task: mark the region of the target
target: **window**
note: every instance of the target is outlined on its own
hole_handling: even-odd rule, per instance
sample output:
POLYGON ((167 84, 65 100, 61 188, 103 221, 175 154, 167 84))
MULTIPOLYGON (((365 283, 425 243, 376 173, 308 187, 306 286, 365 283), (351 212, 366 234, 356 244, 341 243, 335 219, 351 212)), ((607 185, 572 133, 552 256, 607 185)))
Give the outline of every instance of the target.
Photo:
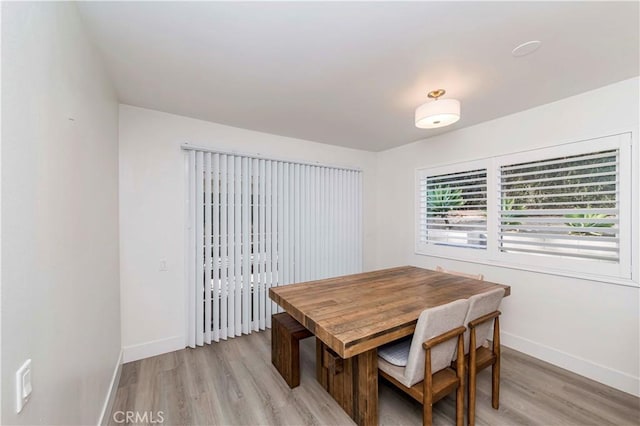
POLYGON ((501 252, 526 253, 584 259, 591 259, 614 263, 619 262, 619 241, 618 158, 619 153, 617 149, 606 151, 511 165, 500 166, 501 207, 499 213, 499 247, 501 252))
POLYGON ((629 133, 470 162, 419 170, 417 174, 418 200, 418 215, 416 252, 424 254, 519 267, 525 269, 539 269, 581 273, 627 279, 631 278, 631 138, 629 133))
POLYGON ((452 247, 461 247, 486 250, 487 228, 487 172, 486 167, 459 172, 449 172, 445 170, 436 170, 420 176, 420 204, 421 214, 419 236, 421 244, 429 244, 452 247))

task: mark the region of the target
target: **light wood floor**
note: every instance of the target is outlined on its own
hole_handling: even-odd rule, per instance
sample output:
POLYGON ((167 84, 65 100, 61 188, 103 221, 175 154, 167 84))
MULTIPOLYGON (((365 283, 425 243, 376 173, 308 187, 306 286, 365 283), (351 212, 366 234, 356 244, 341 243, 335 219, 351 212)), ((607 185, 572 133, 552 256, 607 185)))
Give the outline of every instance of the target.
MULTIPOLYGON (((124 365, 113 411, 136 411, 140 413, 162 411, 165 425, 348 425, 354 423, 320 386, 314 378, 315 351, 313 338, 303 340, 301 350, 301 386, 291 391, 270 363, 270 332, 266 331, 195 349, 187 349, 130 363, 124 365)), ((478 386, 477 425, 640 425, 640 399, 571 373, 515 351, 504 348, 503 353, 500 410, 492 410, 490 401, 490 372, 480 373, 478 386)), ((382 425, 421 425, 421 406, 381 379, 379 389, 379 418, 382 425)), ((434 425, 454 425, 454 399, 447 397, 434 406, 434 425)))

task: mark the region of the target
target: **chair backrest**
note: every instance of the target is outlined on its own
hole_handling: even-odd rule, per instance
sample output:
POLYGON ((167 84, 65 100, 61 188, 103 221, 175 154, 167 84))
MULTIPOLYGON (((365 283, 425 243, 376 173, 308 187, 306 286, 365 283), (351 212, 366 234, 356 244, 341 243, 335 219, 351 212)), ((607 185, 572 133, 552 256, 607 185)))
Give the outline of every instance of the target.
MULTIPOLYGON (((467 329, 464 334, 465 354, 469 352, 469 340, 470 332, 468 326, 469 322, 497 310, 504 296, 504 289, 500 288, 483 293, 475 295, 469 298, 469 306, 468 311, 464 320, 464 325, 467 329)), ((482 346, 487 339, 489 339, 493 323, 491 320, 476 327, 476 348, 482 346)))
POLYGON ((482 281, 484 279, 483 274, 470 274, 461 272, 446 270, 440 266, 436 266, 436 271, 450 274, 463 277, 480 280, 482 281))
MULTIPOLYGON (((409 383, 409 388, 424 379, 424 373, 425 351, 421 345, 429 339, 462 325, 470 303, 465 298, 450 303, 425 310, 420 314, 412 340, 407 363, 404 374, 409 383)), ((452 339, 431 349, 432 372, 434 373, 450 365, 456 348, 457 339, 452 339)))

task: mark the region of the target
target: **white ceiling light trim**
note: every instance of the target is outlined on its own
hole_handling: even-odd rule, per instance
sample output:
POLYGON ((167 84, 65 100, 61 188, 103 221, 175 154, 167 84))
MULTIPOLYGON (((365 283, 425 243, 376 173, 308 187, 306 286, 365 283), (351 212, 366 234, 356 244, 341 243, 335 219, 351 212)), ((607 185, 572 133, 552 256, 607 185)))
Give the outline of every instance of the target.
POLYGON ((538 50, 541 45, 541 41, 537 40, 533 40, 521 44, 515 47, 512 51, 512 55, 516 57, 520 57, 528 55, 538 50))
POLYGON ((447 126, 457 122, 460 118, 460 101, 453 99, 445 99, 439 100, 440 97, 445 94, 445 90, 439 89, 429 93, 428 97, 435 100, 426 103, 418 107, 415 112, 415 126, 419 128, 428 129, 433 129, 447 126))

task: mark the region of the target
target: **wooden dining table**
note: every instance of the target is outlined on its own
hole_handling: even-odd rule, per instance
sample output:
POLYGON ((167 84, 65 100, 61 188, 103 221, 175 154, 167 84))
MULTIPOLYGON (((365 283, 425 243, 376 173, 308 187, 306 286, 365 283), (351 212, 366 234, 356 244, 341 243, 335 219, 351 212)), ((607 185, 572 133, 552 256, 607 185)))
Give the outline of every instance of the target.
POLYGON ((271 299, 316 336, 316 378, 358 425, 378 425, 378 394, 377 347, 413 333, 420 313, 424 310, 498 288, 505 288, 505 297, 511 293, 508 286, 411 266, 405 266, 272 288, 268 292, 271 299))

